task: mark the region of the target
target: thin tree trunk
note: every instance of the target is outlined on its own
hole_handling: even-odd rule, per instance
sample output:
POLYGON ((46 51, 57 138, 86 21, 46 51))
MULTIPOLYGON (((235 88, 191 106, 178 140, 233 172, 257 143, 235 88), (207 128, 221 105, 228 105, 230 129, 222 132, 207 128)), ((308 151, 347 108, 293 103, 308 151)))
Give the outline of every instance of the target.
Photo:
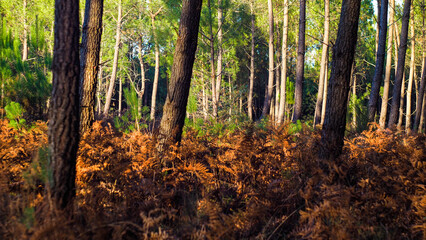
POLYGON ((233 104, 232 99, 232 87, 231 80, 231 76, 229 73, 228 77, 229 93, 229 102, 231 103, 229 109, 229 118, 231 121, 232 111, 232 106, 233 106, 232 102, 233 104))
POLYGON ((80 130, 83 135, 92 125, 95 119, 95 102, 97 89, 100 58, 100 54, 102 30, 103 0, 86 0, 85 13, 85 21, 83 25, 82 40, 80 51, 80 68, 81 70, 80 75, 81 99, 80 130))
POLYGON ((262 118, 267 116, 269 112, 270 108, 272 95, 273 94, 274 72, 274 49, 273 42, 274 44, 273 36, 274 24, 273 11, 272 0, 268 0, 268 11, 269 33, 269 39, 268 43, 269 49, 268 56, 269 60, 268 79, 268 83, 266 92, 264 102, 262 113, 262 118))
POLYGON ((75 196, 76 160, 80 134, 79 129, 80 116, 79 111, 80 102, 79 95, 80 75, 79 52, 79 2, 76 0, 55 0, 55 36, 54 53, 52 67, 52 96, 50 102, 49 127, 50 167, 53 173, 51 188, 52 198, 58 208, 64 209, 68 207, 72 207, 72 202, 75 196))
POLYGON ((326 111, 327 98, 328 92, 328 65, 329 59, 328 61, 329 55, 329 48, 327 51, 326 64, 324 74, 324 89, 322 106, 321 113, 321 126, 323 126, 324 122, 325 115, 326 111))
POLYGON ((142 116, 143 97, 145 93, 146 84, 145 81, 145 68, 143 59, 142 48, 142 42, 143 40, 141 35, 140 40, 139 53, 139 60, 141 72, 141 86, 139 91, 138 92, 138 115, 141 116, 142 116))
POLYGON ((253 1, 250 2, 251 18, 251 43, 250 64, 250 72, 249 85, 248 104, 247 109, 248 107, 248 113, 249 119, 253 121, 254 120, 253 115, 253 96, 254 80, 255 76, 254 75, 255 67, 254 62, 255 64, 255 22, 254 5, 253 1))
MULTIPOLYGON (((415 131, 419 130, 420 121, 422 114, 422 109, 424 110, 423 104, 424 105, 423 101, 425 93, 426 77, 426 67, 424 66, 423 65, 421 81, 420 85, 419 92, 417 99, 416 111, 416 115, 413 129, 415 131)), ((426 62, 426 58, 424 58, 425 63, 426 62)))
POLYGON ((114 50, 113 64, 112 68, 112 72, 106 97, 106 101, 104 107, 104 114, 106 118, 108 115, 109 110, 112 98, 114 88, 116 79, 118 63, 119 52, 121 37, 121 31, 122 11, 122 7, 121 0, 119 0, 118 11, 117 21, 116 28, 116 40, 114 50))
POLYGON ((328 92, 326 112, 321 138, 321 149, 319 155, 320 159, 335 159, 341 154, 342 150, 346 123, 347 101, 348 98, 351 70, 354 58, 357 37, 359 16, 360 12, 361 0, 343 0, 336 42, 333 48, 333 58, 331 75, 328 87, 328 92))
POLYGON ((123 80, 119 79, 119 94, 118 109, 118 116, 121 117, 122 107, 122 81, 123 80))
POLYGON ((216 118, 218 114, 217 111, 218 111, 216 94, 216 76, 214 63, 215 61, 214 37, 213 30, 213 20, 211 4, 211 0, 208 0, 209 22, 209 28, 210 56, 210 63, 211 79, 212 95, 212 99, 213 117, 216 118))
POLYGON ((423 131, 423 133, 426 132, 425 130, 424 132, 425 128, 426 111, 426 94, 424 94, 423 99, 422 109, 422 113, 420 118, 420 122, 418 131, 421 132, 423 131))
MULTIPOLYGON (((208 99, 205 87, 204 72, 201 73, 202 85, 202 94, 203 112, 204 120, 207 120, 208 118, 208 99)), ((204 65, 203 65, 202 69, 204 69, 204 65)))
POLYGON ((384 63, 386 48, 387 24, 388 0, 382 0, 380 20, 379 40, 377 52, 376 57, 376 66, 374 75, 372 85, 368 107, 368 122, 374 122, 376 114, 379 96, 380 96, 380 88, 382 80, 383 71, 384 63))
MULTIPOLYGON (((99 62, 98 84, 97 91, 97 114, 100 115, 101 113, 102 106, 101 101, 101 92, 103 85, 103 68, 101 64, 99 62)), ((100 62, 101 60, 101 55, 100 57, 100 62)), ((101 51, 100 56, 102 53, 101 51)))
MULTIPOLYGON (((280 67, 281 52, 279 51, 277 51, 276 56, 276 66, 277 66, 275 70, 275 94, 274 113, 274 122, 277 123, 278 121, 279 109, 280 89, 280 67)), ((277 32, 276 49, 278 50, 280 46, 279 45, 279 35, 280 33, 279 28, 279 24, 276 25, 277 29, 276 34, 277 32)))
POLYGON ((166 149, 168 144, 172 144, 180 141, 183 127, 191 80, 193 65, 197 46, 198 34, 202 0, 186 0, 182 2, 182 8, 179 31, 179 35, 177 39, 175 50, 171 76, 168 88, 168 92, 165 104, 163 110, 163 116, 160 124, 157 148, 160 153, 166 149))
POLYGON ((280 123, 283 122, 285 114, 286 91, 287 69, 287 58, 288 26, 288 0, 284 0, 284 9, 283 30, 283 34, 281 54, 282 54, 281 76, 280 93, 280 101, 279 106, 278 121, 276 122, 280 123))
POLYGON ((357 118, 356 101, 357 95, 356 91, 357 83, 357 78, 355 72, 354 74, 355 64, 353 64, 351 77, 353 78, 352 95, 352 130, 355 131, 357 127, 357 118))
POLYGON ((389 98, 390 78, 392 66, 392 42, 395 24, 394 21, 394 14, 395 0, 391 0, 390 3, 390 7, 391 7, 389 15, 389 21, 391 25, 389 27, 389 34, 387 48, 387 53, 386 66, 383 92, 381 109, 380 116, 379 124, 381 129, 385 128, 387 114, 388 102, 389 98))
POLYGON ((155 21, 155 17, 161 12, 162 8, 161 8, 155 13, 150 13, 151 18, 151 22, 154 39, 155 47, 155 71, 153 84, 153 88, 151 98, 151 107, 150 116, 151 120, 155 122, 156 104, 156 99, 158 87, 160 63, 160 59, 159 55, 160 55, 158 40, 156 29, 155 21))
MULTIPOLYGON (((381 17, 382 4, 381 0, 377 0, 377 17, 376 21, 377 25, 377 30, 379 30, 381 25, 380 21, 381 17)), ((376 31, 376 36, 375 41, 376 39, 375 46, 375 52, 378 52, 379 46, 379 37, 380 39, 379 31, 376 31)))
POLYGON ((301 118, 302 112, 302 102, 303 92, 304 72, 304 68, 305 46, 305 36, 306 14, 306 0, 300 0, 300 4, 299 27, 299 35, 297 56, 296 71, 295 99, 294 112, 292 122, 295 123, 301 118))
POLYGON ((326 75, 325 72, 327 59, 327 55, 329 40, 329 24, 330 20, 329 15, 330 12, 329 7, 329 0, 325 0, 324 3, 325 3, 324 14, 324 36, 322 46, 322 50, 321 63, 319 79, 318 90, 316 105, 315 109, 314 126, 315 126, 321 122, 321 115, 323 98, 324 90, 324 80, 326 75))
POLYGON ((218 49, 217 64, 216 85, 216 102, 218 105, 219 101, 221 88, 222 74, 222 69, 223 51, 222 47, 223 31, 223 11, 222 0, 218 0, 218 17, 217 15, 218 21, 218 35, 217 33, 218 39, 218 49))
POLYGON ((414 12, 412 8, 411 10, 411 22, 412 20, 411 29, 411 54, 410 69, 408 85, 407 91, 406 104, 406 119, 405 128, 408 133, 411 129, 411 115, 412 117, 411 108, 411 99, 413 83, 414 79, 415 67, 415 39, 414 18, 414 12))
POLYGON ((26 61, 28 58, 28 27, 27 18, 27 14, 26 9, 27 11, 27 0, 23 0, 23 23, 24 27, 23 38, 23 42, 22 57, 22 61, 26 61))
POLYGON ((401 94, 400 103, 398 119, 397 126, 397 130, 402 130, 403 119, 404 113, 404 99, 405 89, 406 75, 404 71, 403 76, 403 80, 401 88, 401 94))
POLYGON ((401 94, 401 88, 403 81, 403 75, 405 63, 405 58, 407 46, 408 29, 410 16, 411 0, 405 0, 402 21, 401 34, 400 45, 398 55, 398 61, 397 72, 394 87, 392 101, 392 105, 389 118, 389 127, 392 128, 396 125, 398 117, 398 111, 400 106, 401 94))

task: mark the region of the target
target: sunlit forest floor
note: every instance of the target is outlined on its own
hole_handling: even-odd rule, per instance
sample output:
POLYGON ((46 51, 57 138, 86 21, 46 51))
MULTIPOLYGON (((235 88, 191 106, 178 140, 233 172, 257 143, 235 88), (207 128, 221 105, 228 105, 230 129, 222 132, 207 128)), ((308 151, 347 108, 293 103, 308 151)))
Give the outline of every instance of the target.
POLYGON ((49 190, 46 184, 49 178, 46 123, 38 122, 31 128, 10 127, 8 120, 0 120, 0 239, 424 239, 426 232, 426 193, 425 184, 426 136, 375 130, 365 131, 361 134, 347 137, 342 156, 335 162, 319 161, 316 157, 319 146, 320 132, 306 127, 298 128, 286 125, 278 129, 267 124, 247 124, 233 128, 222 127, 220 131, 198 130, 186 128, 181 145, 173 147, 163 156, 157 156, 154 149, 155 137, 141 132, 121 133, 107 123, 96 122, 90 132, 82 137, 77 163, 77 196, 71 217, 54 209, 48 196, 49 190))

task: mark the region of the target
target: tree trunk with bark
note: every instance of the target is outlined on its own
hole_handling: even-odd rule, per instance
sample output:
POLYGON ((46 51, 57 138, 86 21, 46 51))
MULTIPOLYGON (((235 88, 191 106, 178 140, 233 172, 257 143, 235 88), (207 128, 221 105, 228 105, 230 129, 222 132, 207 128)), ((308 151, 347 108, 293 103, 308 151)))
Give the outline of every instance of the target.
POLYGON ((269 60, 268 77, 268 83, 265 96, 262 112, 262 118, 267 116, 269 113, 271 102, 273 92, 274 74, 274 48, 273 43, 274 45, 273 34, 274 24, 272 0, 268 0, 268 11, 269 33, 269 39, 268 43, 269 49, 268 56, 269 60))
POLYGON ((405 0, 403 13, 402 20, 400 43, 398 54, 398 61, 397 72, 395 80, 394 88, 393 92, 392 103, 389 119, 389 124, 388 124, 390 128, 394 128, 397 122, 398 118, 398 113, 400 105, 401 95, 401 88, 403 81, 403 75, 405 63, 405 60, 407 45, 408 29, 410 16, 411 0, 405 0))
POLYGON ((351 70, 354 58, 357 37, 361 0, 343 0, 336 42, 333 48, 333 55, 331 75, 328 87, 328 93, 325 118, 323 128, 321 135, 321 149, 319 155, 320 159, 335 159, 341 154, 344 141, 344 137, 346 122, 347 103, 351 74, 351 70))
POLYGON ((305 45, 305 37, 306 15, 306 0, 300 0, 300 6, 299 11, 300 9, 299 22, 299 32, 298 49, 297 53, 296 74, 295 97, 294 111, 293 115, 292 122, 295 123, 301 118, 302 112, 302 101, 303 93, 304 71, 305 45))
POLYGON ((168 87, 168 92, 165 104, 163 110, 163 116, 160 124, 157 148, 160 153, 166 149, 169 144, 180 142, 181 138, 182 130, 184 123, 193 67, 197 45, 202 0, 184 0, 182 3, 182 9, 179 29, 179 33, 175 49, 171 78, 168 87))
POLYGON ((100 54, 102 30, 103 0, 86 0, 85 13, 85 20, 83 24, 82 39, 80 51, 80 66, 81 102, 80 125, 80 130, 82 134, 90 128, 95 119, 95 101, 97 89, 96 87, 98 83, 98 74, 100 58, 100 54))
POLYGON ((394 20, 394 12, 395 0, 391 0, 390 2, 390 6, 389 21, 391 25, 389 27, 389 34, 387 48, 387 53, 386 66, 384 84, 382 100, 379 123, 381 129, 385 128, 387 113, 389 94, 390 82, 390 78, 392 66, 392 42, 394 29, 395 25, 394 20))
POLYGON ((107 117, 109 110, 112 98, 114 88, 116 79, 118 63, 119 51, 121 39, 121 33, 122 11, 122 7, 121 0, 119 0, 118 11, 117 21, 116 28, 116 40, 114 50, 113 64, 112 68, 112 72, 108 89, 106 97, 106 100, 104 108, 104 113, 105 117, 107 117))
POLYGON ((315 126, 321 122, 321 115, 323 98, 324 90, 324 80, 326 77, 325 71, 326 67, 328 46, 329 42, 329 26, 330 20, 329 13, 330 15, 329 4, 329 0, 325 0, 324 2, 325 6, 324 11, 324 36, 322 46, 321 64, 320 71, 318 90, 316 105, 315 109, 314 126, 315 126))
POLYGON ((382 80, 383 71, 386 48, 387 25, 388 7, 388 0, 382 0, 381 7, 380 23, 379 36, 379 40, 377 52, 376 57, 376 64, 375 71, 372 83, 370 98, 368 104, 368 121, 374 123, 377 110, 377 107, 380 94, 380 88, 382 80))
POLYGON ((247 109, 248 107, 248 113, 249 119, 253 121, 254 120, 253 111, 253 97, 254 83, 255 75, 254 77, 255 71, 255 22, 254 5, 253 1, 250 2, 251 18, 251 43, 250 64, 250 72, 249 85, 248 104, 247 109))
POLYGON ((213 20, 211 4, 211 0, 208 0, 207 3, 208 3, 209 19, 209 32, 210 52, 210 65, 211 79, 212 97, 212 101, 213 117, 216 118, 218 114, 218 104, 216 100, 216 82, 215 61, 215 56, 214 41, 213 24, 213 20))
POLYGON ((278 123, 280 123, 284 121, 285 112, 286 92, 287 69, 287 58, 288 26, 288 0, 284 0, 284 9, 283 30, 283 34, 281 54, 282 54, 281 76, 280 93, 280 99, 279 108, 278 119, 278 123))
POLYGON ((27 14, 27 0, 23 0, 23 23, 24 27, 23 38, 23 42, 22 57, 22 61, 26 61, 28 58, 28 31, 27 14))
POLYGON ((75 186, 76 168, 76 160, 79 141, 79 101, 80 68, 79 59, 79 2, 76 0, 55 0, 55 38, 52 72, 53 77, 52 82, 52 96, 50 100, 49 129, 50 167, 53 172, 53 181, 51 185, 52 198, 58 208, 64 209, 72 206, 72 202, 76 192, 75 186))
POLYGON ((155 47, 155 71, 154 75, 153 88, 151 98, 151 107, 150 116, 151 120, 155 122, 156 103, 156 99, 158 87, 159 78, 160 60, 160 52, 159 48, 157 32, 156 33, 155 17, 161 12, 162 8, 161 8, 155 13, 150 13, 152 29, 153 33, 155 47))
POLYGON ((408 133, 411 129, 411 115, 412 117, 411 108, 411 98, 413 85, 413 81, 415 81, 415 51, 415 39, 414 18, 414 13, 413 8, 412 6, 411 13, 411 22, 412 20, 411 29, 411 52, 410 69, 408 85, 407 89, 406 106, 406 117, 405 128, 408 133))
POLYGON ((222 68, 223 54, 222 44, 223 36, 223 11, 222 0, 218 0, 218 17, 217 15, 218 23, 218 31, 217 35, 218 41, 218 49, 217 64, 216 85, 216 102, 218 105, 219 101, 221 89, 222 73, 223 72, 222 68))

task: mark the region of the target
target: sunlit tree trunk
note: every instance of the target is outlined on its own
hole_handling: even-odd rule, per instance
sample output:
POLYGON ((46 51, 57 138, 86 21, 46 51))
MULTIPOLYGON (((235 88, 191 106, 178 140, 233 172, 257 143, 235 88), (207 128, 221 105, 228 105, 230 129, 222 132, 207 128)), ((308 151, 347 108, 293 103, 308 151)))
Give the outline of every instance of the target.
POLYGON ((414 79, 415 67, 415 40, 414 19, 414 12, 412 8, 411 10, 411 22, 412 20, 411 29, 411 54, 410 69, 408 85, 407 91, 406 102, 406 117, 405 128, 407 132, 411 130, 411 114, 412 116, 411 109, 411 99, 413 83, 414 79))
POLYGON ((80 125, 80 130, 82 134, 90 128, 95 118, 95 104, 98 80, 98 74, 100 58, 100 54, 102 30, 103 0, 86 0, 85 13, 85 20, 83 24, 82 39, 80 51, 80 65, 81 73, 80 71, 81 102, 80 125))
POLYGON ((161 8, 155 13, 150 13, 152 29, 154 38, 155 50, 155 71, 154 75, 153 88, 151 98, 151 106, 150 117, 152 121, 155 121, 156 103, 156 98, 157 94, 159 77, 160 61, 160 52, 159 48, 157 32, 156 33, 155 17, 161 12, 162 8, 161 8))
POLYGON ((382 82, 384 62, 386 50, 387 23, 388 0, 382 0, 381 11, 380 19, 379 40, 376 57, 376 64, 375 71, 372 83, 370 98, 368 104, 368 122, 374 122, 376 114, 379 96, 380 96, 380 87, 382 82))
POLYGON ((27 0, 23 0, 23 23, 24 27, 23 38, 23 42, 22 57, 22 61, 26 61, 28 58, 28 31, 27 14, 27 0))
POLYGON ((118 13, 116 27, 116 40, 114 49, 114 53, 112 71, 108 89, 106 97, 106 101, 104 107, 104 113, 105 117, 107 117, 109 110, 112 98, 115 83, 116 79, 118 63, 119 52, 121 37, 121 33, 122 11, 122 7, 121 0, 119 0, 118 7, 118 13))
POLYGON ((254 74, 255 68, 254 70, 255 64, 254 66, 255 60, 255 21, 254 6, 253 1, 250 1, 251 19, 251 43, 250 64, 250 70, 249 85, 248 104, 247 102, 248 113, 249 119, 253 121, 254 120, 253 115, 253 98, 254 78, 255 78, 254 74))
POLYGON ((142 116, 143 97, 145 93, 146 83, 145 84, 146 79, 145 74, 145 68, 143 59, 142 48, 142 42, 143 40, 141 35, 139 42, 140 40, 139 52, 138 50, 140 68, 141 74, 141 86, 139 91, 138 92, 138 115, 141 116, 142 116))
POLYGON ((213 117, 216 118, 218 114, 218 106, 217 99, 216 94, 217 96, 216 87, 216 78, 215 65, 214 67, 215 61, 215 56, 214 41, 213 24, 213 20, 211 4, 211 0, 208 0, 207 3, 208 3, 209 19, 209 32, 210 52, 210 61, 211 81, 212 95, 212 99, 213 117))
POLYGON ((336 42, 333 48, 333 54, 332 67, 330 81, 328 85, 328 93, 326 111, 323 128, 321 135, 321 147, 319 155, 320 159, 336 159, 342 151, 346 122, 347 103, 351 74, 351 70, 354 58, 357 37, 359 16, 360 12, 361 0, 343 0, 336 42))
POLYGON ((421 80, 419 86, 416 104, 416 112, 415 121, 413 127, 414 132, 421 131, 420 125, 422 116, 422 111, 424 111, 424 97, 425 93, 426 77, 426 48, 426 41, 425 36, 426 38, 425 25, 425 1, 423 0, 422 3, 422 60, 423 58, 422 65, 422 69, 421 80))
POLYGON ((268 77, 268 83, 264 101, 262 113, 262 117, 266 117, 268 114, 270 109, 272 94, 273 94, 274 72, 274 45, 273 34, 274 26, 273 9, 272 0, 268 0, 268 12, 269 34, 269 39, 268 43, 269 49, 268 56, 269 60, 268 77))
POLYGON ((295 96, 295 101, 292 122, 295 123, 301 118, 302 110, 303 85, 304 79, 304 69, 305 47, 305 37, 306 15, 306 0, 300 0, 300 6, 299 11, 300 9, 299 22, 299 35, 297 55, 296 72, 295 96))
POLYGON ((396 125, 398 118, 398 111, 400 107, 401 93, 401 88, 403 81, 403 75, 405 63, 405 58, 407 46, 408 29, 410 16, 411 0, 405 0, 402 21, 400 43, 398 55, 398 61, 397 72, 394 87, 392 100, 392 104, 389 119, 389 127, 392 128, 396 125))
POLYGON ((394 20, 394 12, 395 0, 391 0, 390 3, 389 23, 391 24, 389 27, 388 36, 387 53, 386 66, 384 84, 383 92, 381 109, 379 123, 381 129, 385 128, 387 113, 389 94, 390 82, 390 78, 392 66, 392 46, 394 29, 395 25, 394 20))
POLYGON ((79 2, 76 0, 55 0, 55 36, 54 53, 52 65, 52 96, 50 100, 49 119, 49 127, 50 167, 53 173, 51 188, 52 199, 54 200, 56 207, 63 209, 68 207, 72 207, 72 202, 76 192, 75 186, 76 168, 76 160, 79 141, 79 121, 80 123, 79 104, 80 67, 79 58, 79 2))
POLYGON ((103 92, 103 85, 104 87, 103 80, 103 67, 101 63, 102 57, 102 51, 100 51, 99 62, 98 80, 97 93, 97 114, 100 115, 102 110, 101 95, 102 90, 103 92))
POLYGON ((279 24, 277 24, 276 27, 277 27, 276 30, 277 35, 276 39, 276 47, 277 51, 276 56, 276 63, 275 65, 277 66, 275 70, 275 89, 274 108, 274 122, 277 123, 278 121, 279 109, 280 89, 280 66, 281 52, 279 51, 278 50, 280 46, 279 45, 279 35, 280 33, 279 28, 279 24))
POLYGON ((218 17, 217 15, 218 21, 218 31, 217 35, 218 41, 218 49, 217 64, 216 85, 216 102, 218 105, 219 101, 221 89, 222 73, 223 50, 222 48, 223 30, 223 11, 222 0, 218 0, 218 17))
POLYGON ((288 0, 284 0, 284 10, 283 29, 282 46, 281 53, 282 57, 281 74, 280 95, 279 111, 278 116, 278 121, 276 122, 280 123, 283 122, 285 114, 286 90, 287 68, 287 52, 288 30, 288 0))
POLYGON ((355 64, 354 63, 352 67, 352 71, 351 75, 353 83, 352 88, 352 130, 354 130, 355 131, 357 127, 357 115, 356 104, 357 94, 356 90, 357 84, 357 78, 355 72, 354 73, 355 68, 355 64))
POLYGON ((327 50, 326 64, 324 74, 324 89, 322 106, 321 113, 321 121, 320 125, 322 126, 324 124, 324 120, 326 111, 327 98, 328 92, 328 65, 329 59, 328 61, 329 55, 329 50, 327 50))
POLYGON ((425 129, 426 110, 426 94, 424 94, 423 99, 422 109, 422 113, 420 118, 419 129, 418 131, 421 132, 426 132, 425 129))
POLYGON ((315 109, 314 126, 315 126, 321 122, 321 114, 324 90, 324 80, 326 77, 325 71, 326 67, 328 46, 329 42, 329 24, 330 20, 329 15, 330 12, 329 7, 329 0, 325 0, 324 2, 325 6, 324 11, 324 36, 322 45, 322 49, 321 62, 319 79, 318 90, 316 105, 315 109))
POLYGON ((163 110, 163 116, 160 124, 157 148, 160 153, 166 149, 168 144, 172 144, 180 141, 183 127, 191 80, 193 65, 197 46, 198 34, 202 0, 186 0, 182 2, 182 9, 180 21, 179 32, 175 49, 171 78, 168 87, 168 92, 165 104, 163 110))

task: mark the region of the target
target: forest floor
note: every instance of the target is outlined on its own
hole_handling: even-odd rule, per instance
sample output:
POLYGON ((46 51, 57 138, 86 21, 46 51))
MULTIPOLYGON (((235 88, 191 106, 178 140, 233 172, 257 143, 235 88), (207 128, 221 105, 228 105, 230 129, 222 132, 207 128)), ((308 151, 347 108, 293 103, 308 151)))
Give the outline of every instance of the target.
POLYGON ((222 128, 220 132, 199 131, 187 128, 180 146, 174 146, 159 159, 154 149, 155 137, 141 132, 121 133, 106 123, 96 122, 90 132, 82 136, 77 162, 77 197, 70 217, 52 208, 46 183, 49 179, 46 122, 34 123, 32 128, 11 128, 7 120, 0 120, 0 239, 259 239, 424 239, 426 235, 426 191, 425 187, 426 149, 426 136, 371 129, 360 134, 347 137, 341 157, 333 162, 321 161, 316 157, 319 147, 320 132, 304 127, 295 131, 289 124, 277 129, 273 126, 249 124, 230 130, 222 128))

